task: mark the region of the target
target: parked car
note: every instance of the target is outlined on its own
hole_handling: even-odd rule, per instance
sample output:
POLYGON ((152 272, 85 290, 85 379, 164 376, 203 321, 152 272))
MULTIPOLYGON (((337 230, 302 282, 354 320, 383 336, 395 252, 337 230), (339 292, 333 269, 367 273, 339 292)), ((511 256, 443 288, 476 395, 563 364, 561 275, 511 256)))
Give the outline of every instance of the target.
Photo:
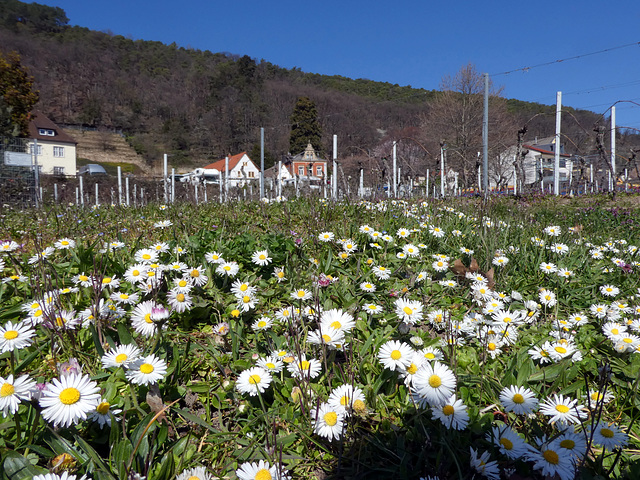
POLYGON ((95 164, 88 164, 81 167, 78 172, 78 175, 107 175, 106 171, 101 165, 95 164))

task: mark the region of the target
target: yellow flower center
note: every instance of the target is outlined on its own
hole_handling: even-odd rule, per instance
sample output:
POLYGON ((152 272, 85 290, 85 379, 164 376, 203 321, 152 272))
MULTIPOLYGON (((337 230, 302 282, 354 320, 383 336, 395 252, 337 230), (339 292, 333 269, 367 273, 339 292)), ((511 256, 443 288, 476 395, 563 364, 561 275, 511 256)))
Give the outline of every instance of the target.
POLYGON ((151 318, 151 314, 149 313, 147 313, 144 318, 145 322, 150 324, 153 323, 151 318))
POLYGON ((612 438, 614 437, 614 433, 611 429, 607 428, 602 428, 600 431, 601 435, 606 438, 612 438))
POLYGON ((242 284, 239 289, 240 289, 240 291, 244 292, 248 289, 248 285, 246 284, 242 284))
POLYGON ((81 399, 81 394, 79 390, 72 387, 70 387, 65 389, 60 393, 59 398, 62 404, 67 405, 71 405, 76 403, 81 399))
POLYGON ((80 281, 85 282, 89 280, 89 277, 85 275, 80 275, 79 278, 80 281))
POLYGON ((310 362, 306 360, 304 360, 299 363, 300 370, 309 370, 310 368, 310 362))
POLYGON ((633 342, 633 339, 628 337, 625 337, 623 340, 623 342, 629 344, 633 342))
POLYGON ((155 272, 153 271, 148 271, 147 274, 148 277, 153 277, 155 276, 155 272))
POLYGON ((502 437, 504 438, 501 438, 499 443, 504 446, 504 447, 506 450, 510 450, 513 448, 513 444, 509 439, 502 437))
POLYGON ((595 392, 590 395, 591 400, 596 401, 598 401, 602 399, 603 397, 603 395, 599 392, 595 392))
POLYGON ((435 374, 430 376, 428 381, 429 385, 433 388, 437 388, 441 386, 442 382, 441 378, 437 375, 436 376, 435 374))
POLYGON ((126 361, 128 357, 127 354, 123 353, 119 353, 115 358, 115 362, 118 363, 122 363, 126 361))
POLYGON ((181 293, 180 293, 176 295, 176 300, 179 302, 184 302, 185 300, 185 295, 181 293))
POLYGON ((151 374, 154 370, 154 366, 148 363, 143 363, 140 367, 139 369, 141 373, 146 374, 151 374))
POLYGON ((110 403, 106 402, 102 402, 96 407, 96 411, 101 414, 105 416, 108 412, 110 407, 110 403))
POLYGON ((242 301, 243 299, 243 303, 250 303, 251 299, 250 296, 248 296, 244 295, 242 301))
POLYGON ((365 404, 362 400, 358 399, 353 402, 353 408, 356 413, 361 414, 365 413, 366 412, 366 408, 365 404))
POLYGON ((522 404, 526 401, 525 400, 522 394, 518 393, 517 393, 512 397, 512 401, 517 404, 522 404))
POLYGON ((280 272, 282 271, 278 272, 277 273, 278 278, 284 278, 284 272, 280 272))
POLYGON ((63 327, 65 324, 65 319, 61 317, 56 317, 55 321, 57 326, 59 327, 63 327))
POLYGON ((196 269, 192 270, 190 276, 196 278, 200 276, 200 272, 196 269))
POLYGON ((250 384, 255 385, 261 382, 261 378, 259 375, 255 374, 250 376, 248 381, 249 381, 250 384))
POLYGON ((331 337, 329 335, 325 334, 324 335, 323 333, 322 338, 325 343, 327 343, 331 342, 331 337))
POLYGON ((390 355, 390 357, 394 360, 399 360, 402 356, 401 352, 398 350, 393 350, 390 355))
POLYGON ((546 450, 543 454, 544 459, 548 462, 556 466, 559 462, 559 457, 557 453, 555 451, 551 450, 546 450))
POLYGON ((272 480, 272 476, 269 471, 270 470, 262 468, 258 471, 255 476, 255 480, 272 480))
POLYGON ((258 323, 258 327, 261 328, 262 328, 266 327, 267 323, 266 321, 262 320, 261 319, 258 323))
POLYGON ((332 426, 336 425, 337 421, 338 418, 336 413, 334 412, 328 412, 323 416, 324 420, 327 425, 332 426))
POLYGON ((408 307, 404 307, 403 310, 405 314, 410 315, 414 312, 413 311, 412 309, 408 307))
POLYGON ((411 375, 415 374, 417 372, 418 368, 418 366, 413 363, 411 363, 411 364, 407 369, 407 373, 411 375))
POLYGON ((264 365, 269 369, 275 369, 276 367, 274 363, 269 362, 264 365))
POLYGON ((557 411, 564 414, 564 413, 568 413, 570 410, 570 408, 565 405, 557 405, 555 408, 557 411))
POLYGON ((129 295, 125 293, 121 293, 123 294, 120 294, 120 299, 125 300, 129 299, 129 295))
POLYGON ((497 348, 495 343, 491 342, 490 342, 487 347, 489 351, 495 351, 496 349, 497 348))
POLYGON ((453 415, 454 413, 454 407, 451 405, 446 405, 442 408, 442 412, 447 416, 453 415))
POLYGON ((571 450, 572 449, 575 447, 575 443, 573 440, 569 439, 565 439, 560 442, 560 446, 563 448, 571 450))
POLYGON ((567 352, 567 350, 563 347, 558 346, 554 348, 558 353, 563 354, 567 352))
POLYGON ((619 334, 619 330, 616 328, 615 328, 611 330, 611 332, 613 335, 617 335, 619 334))
POLYGON ((0 387, 0 398, 2 398, 13 395, 15 391, 15 387, 11 384, 7 382, 0 387))
POLYGON ((179 287, 181 287, 183 288, 187 286, 188 284, 189 283, 185 280, 183 279, 178 282, 179 287))
POLYGON ((146 253, 142 255, 142 258, 145 260, 147 260, 151 259, 151 255, 147 253, 146 253))
POLYGON ((107 284, 111 283, 112 279, 111 277, 104 277, 102 281, 103 284, 107 284))
POLYGON ((12 340, 18 337, 19 334, 18 331, 14 330, 7 330, 4 334, 4 338, 7 340, 12 340))
POLYGON ((231 267, 227 265, 222 268, 226 271, 230 271, 231 269, 231 267))
POLYGON ((266 258, 267 257, 263 254, 260 254, 259 257, 260 260, 265 260, 266 258))

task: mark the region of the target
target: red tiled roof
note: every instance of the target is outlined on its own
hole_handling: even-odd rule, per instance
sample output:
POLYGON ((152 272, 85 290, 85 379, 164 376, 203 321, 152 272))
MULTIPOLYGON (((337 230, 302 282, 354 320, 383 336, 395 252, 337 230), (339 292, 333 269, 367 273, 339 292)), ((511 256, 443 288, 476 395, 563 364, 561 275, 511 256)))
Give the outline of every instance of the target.
MULTIPOLYGON (((549 155, 554 155, 556 154, 552 151, 547 150, 539 148, 534 146, 528 145, 523 145, 523 148, 529 149, 541 153, 549 155)), ((571 157, 571 155, 567 154, 562 154, 561 152, 560 156, 563 157, 571 157)))
MULTIPOLYGON (((228 166, 229 170, 232 170, 238 163, 246 153, 246 151, 237 154, 229 157, 229 161, 228 166)), ((219 160, 204 167, 206 169, 216 169, 221 172, 225 170, 225 158, 219 160)))
POLYGON ((78 142, 72 137, 64 132, 52 121, 39 111, 34 111, 31 119, 29 123, 29 138, 45 141, 63 143, 77 144, 78 142), (39 129, 52 130, 56 133, 54 136, 46 135, 42 135, 39 133, 39 129))

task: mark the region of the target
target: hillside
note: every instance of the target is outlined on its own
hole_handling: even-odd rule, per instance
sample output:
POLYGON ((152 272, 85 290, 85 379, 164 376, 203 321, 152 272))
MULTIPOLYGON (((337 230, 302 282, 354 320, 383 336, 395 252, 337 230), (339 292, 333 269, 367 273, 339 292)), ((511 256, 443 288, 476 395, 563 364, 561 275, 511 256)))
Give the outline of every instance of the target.
MULTIPOLYGON (((260 127, 264 127, 267 164, 287 154, 290 130, 289 118, 298 97, 307 96, 316 103, 326 151, 331 151, 331 134, 338 133, 347 155, 371 162, 375 157, 381 171, 385 146, 391 137, 415 139, 426 152, 437 152, 444 134, 427 121, 439 114, 435 110, 445 93, 359 79, 304 73, 297 69, 285 69, 264 60, 257 61, 250 57, 190 49, 158 42, 128 39, 122 36, 70 26, 63 9, 11 0, 3 0, 0 5, 0 51, 17 51, 34 78, 41 97, 38 108, 58 123, 124 132, 129 147, 150 166, 159 162, 165 152, 171 154, 171 164, 179 168, 206 163, 243 150, 256 153, 260 136, 260 127)), ((518 129, 527 123, 527 138, 550 136, 554 130, 553 107, 514 100, 494 99, 502 116, 496 116, 490 129, 496 149, 515 143, 518 129)), ((568 150, 586 153, 594 148, 592 127, 599 119, 594 112, 570 110, 570 115, 562 122, 568 150)), ((435 159, 435 154, 403 152, 413 156, 415 169, 426 169, 435 159)), ((478 149, 478 135, 465 144, 466 154, 475 156, 478 149)), ((81 142, 81 148, 90 148, 91 154, 109 156, 110 152, 81 142)), ((122 146, 120 151, 126 156, 129 150, 122 146)))

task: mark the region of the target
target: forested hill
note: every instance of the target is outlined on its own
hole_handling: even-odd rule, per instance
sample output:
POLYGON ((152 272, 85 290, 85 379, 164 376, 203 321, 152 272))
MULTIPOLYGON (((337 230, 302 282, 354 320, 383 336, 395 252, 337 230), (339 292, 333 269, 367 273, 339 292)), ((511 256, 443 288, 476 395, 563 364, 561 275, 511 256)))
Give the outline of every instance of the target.
MULTIPOLYGON (((342 144, 369 151, 391 134, 419 136, 438 92, 366 80, 305 73, 297 69, 285 69, 263 60, 257 61, 247 56, 211 52, 148 41, 128 39, 122 36, 69 25, 63 9, 11 0, 1 0, 0 5, 0 48, 3 52, 16 51, 34 78, 41 97, 37 108, 59 123, 122 130, 137 151, 150 161, 161 158, 161 152, 171 152, 173 162, 201 162, 244 150, 254 151, 259 141, 259 128, 265 127, 266 148, 271 159, 287 154, 290 130, 289 119, 297 97, 309 96, 316 104, 328 151, 333 132, 345 139, 342 144)), ((511 123, 516 126, 537 113, 546 113, 529 124, 529 135, 546 136, 554 133, 553 107, 514 101, 506 104, 511 123)), ((597 118, 592 112, 574 111, 581 124, 591 126, 597 118)), ((516 128, 512 133, 515 144, 516 128)))

